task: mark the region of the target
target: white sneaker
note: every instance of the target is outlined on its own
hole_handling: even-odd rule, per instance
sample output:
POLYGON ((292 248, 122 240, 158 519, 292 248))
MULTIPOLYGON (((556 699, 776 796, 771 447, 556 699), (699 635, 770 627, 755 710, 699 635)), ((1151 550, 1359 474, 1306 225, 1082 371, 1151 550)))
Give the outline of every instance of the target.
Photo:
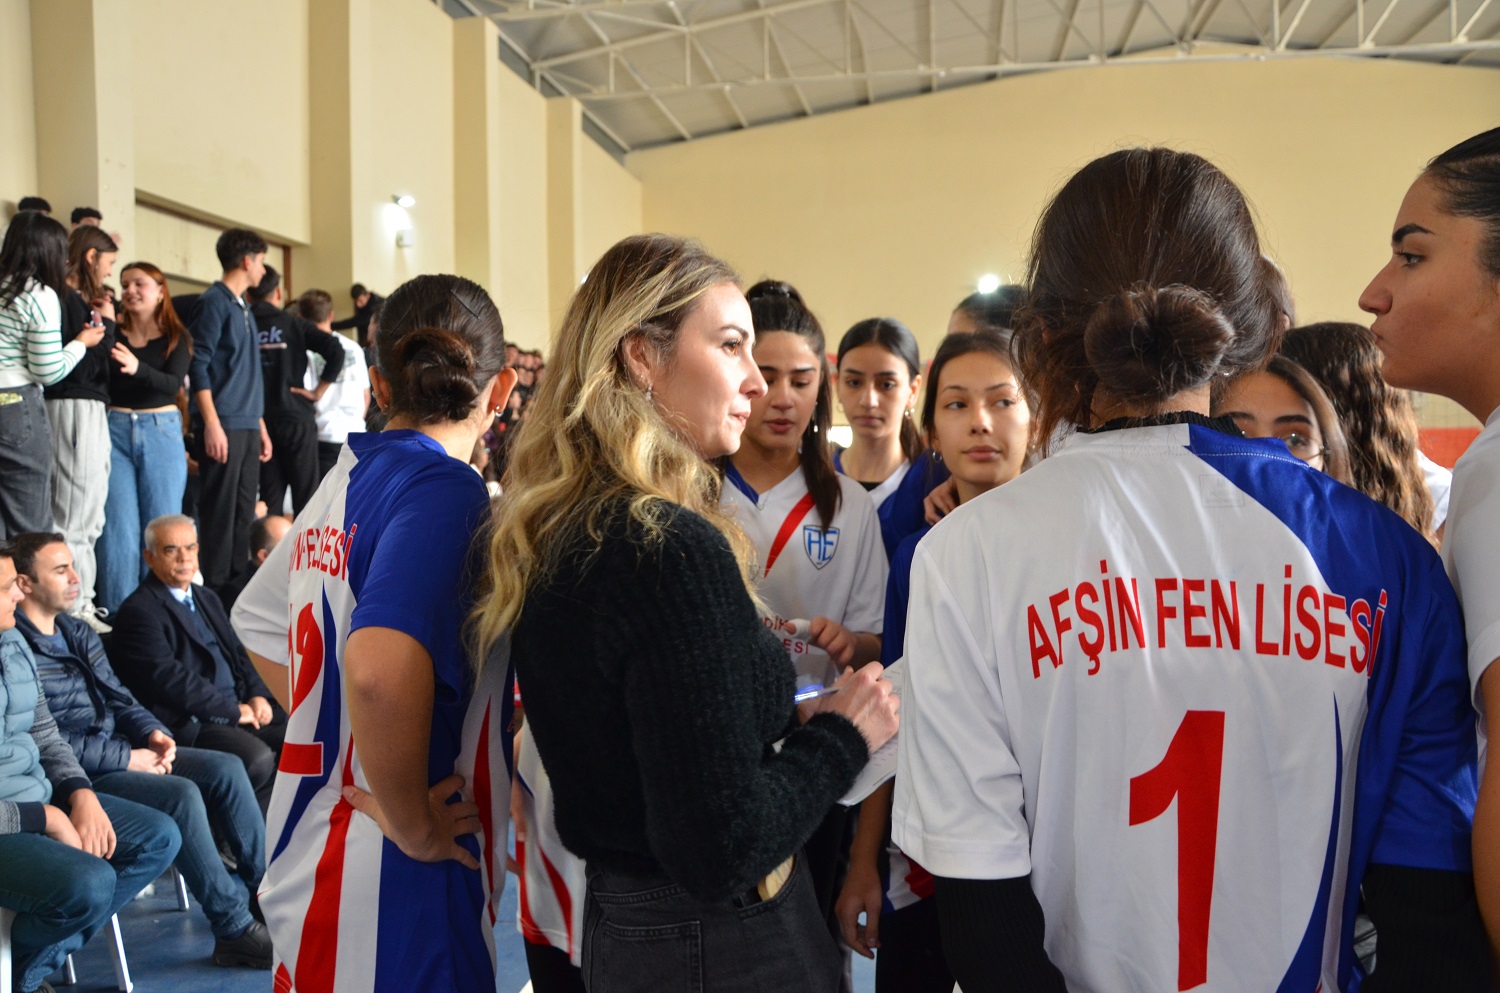
POLYGON ((113 628, 102 619, 109 615, 107 610, 92 605, 88 605, 72 614, 87 624, 97 633, 101 635, 112 633, 113 628))

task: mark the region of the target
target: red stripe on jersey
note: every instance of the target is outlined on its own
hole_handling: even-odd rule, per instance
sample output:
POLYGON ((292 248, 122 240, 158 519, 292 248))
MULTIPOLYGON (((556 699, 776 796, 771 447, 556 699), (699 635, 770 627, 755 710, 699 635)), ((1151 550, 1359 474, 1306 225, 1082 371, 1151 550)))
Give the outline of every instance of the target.
POLYGON ((278 965, 273 978, 273 989, 274 993, 291 993, 292 989, 292 982, 288 971, 284 962, 278 965))
POLYGON ((784 520, 774 539, 767 557, 764 573, 767 576, 796 527, 814 506, 813 494, 808 493, 795 505, 784 520))
POLYGON ((933 878, 929 872, 908 857, 909 870, 905 877, 907 885, 911 892, 920 899, 925 900, 933 896, 935 890, 933 878))
MULTIPOLYGON (((330 825, 328 838, 315 870, 314 888, 306 913, 297 957, 296 986, 300 993, 333 993, 338 947, 338 930, 345 848, 353 808, 341 795, 329 816, 330 825)), ((342 786, 353 785, 352 768, 353 743, 350 737, 342 774, 342 786)))
POLYGON ((561 914, 566 924, 568 946, 566 950, 571 958, 573 954, 575 937, 573 931, 572 899, 563 877, 543 851, 538 850, 537 854, 541 856, 543 864, 553 888, 561 914))
POLYGON ((322 774, 323 764, 323 746, 320 742, 307 743, 285 742, 278 765, 278 770, 291 775, 308 776, 316 776, 322 774))
POLYGON ((515 859, 519 867, 517 875, 519 882, 519 895, 518 899, 520 923, 524 938, 531 944, 550 945, 548 938, 536 923, 530 909, 525 869, 526 861, 525 840, 518 834, 516 842, 516 852, 515 859))
MULTIPOLYGON (((492 804, 489 753, 490 722, 493 700, 488 700, 486 706, 475 758, 473 791, 484 841, 483 850, 483 867, 488 891, 493 891, 495 886, 493 856, 495 841, 492 804)), ((496 918, 493 901, 486 901, 491 927, 495 924, 496 918)))

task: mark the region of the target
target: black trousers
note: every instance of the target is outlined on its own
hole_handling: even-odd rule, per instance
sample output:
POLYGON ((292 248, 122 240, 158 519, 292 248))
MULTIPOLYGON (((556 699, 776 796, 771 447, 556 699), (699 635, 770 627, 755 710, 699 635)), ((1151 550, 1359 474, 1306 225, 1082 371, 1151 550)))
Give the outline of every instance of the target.
POLYGON ((202 724, 193 742, 193 747, 225 752, 237 756, 244 764, 263 817, 267 812, 286 731, 287 714, 273 701, 273 718, 270 724, 257 729, 244 725, 202 724))
POLYGON ((876 958, 876 993, 952 993, 955 981, 949 970, 943 953, 936 899, 930 898, 913 905, 881 915, 879 932, 880 944, 876 958))
POLYGON ((574 966, 566 952, 553 946, 525 941, 525 952, 533 993, 587 993, 579 967, 574 966))
POLYGON ((259 482, 260 431, 256 429, 226 431, 228 442, 228 459, 224 464, 208 457, 203 448, 203 425, 195 422, 193 444, 200 477, 199 519, 200 566, 206 586, 217 591, 235 572, 248 567, 249 529, 254 520, 254 511, 259 482))
POLYGON ((318 440, 317 445, 318 477, 319 482, 330 472, 337 462, 343 447, 343 443, 318 440))
POLYGON ((290 488, 294 514, 300 514, 315 492, 321 477, 318 468, 318 449, 316 425, 312 420, 267 420, 267 430, 272 442, 273 454, 271 460, 260 464, 260 492, 270 514, 284 513, 286 493, 290 488))

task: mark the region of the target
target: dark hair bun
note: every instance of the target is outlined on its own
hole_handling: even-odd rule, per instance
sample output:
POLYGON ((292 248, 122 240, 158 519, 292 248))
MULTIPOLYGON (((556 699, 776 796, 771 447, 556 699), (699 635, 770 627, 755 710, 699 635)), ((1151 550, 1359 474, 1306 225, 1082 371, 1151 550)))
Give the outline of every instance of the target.
POLYGON ((805 307, 805 303, 798 290, 790 284, 784 281, 767 279, 754 284, 746 292, 746 298, 750 301, 777 297, 789 299, 799 305, 805 307))
POLYGON ((1130 401, 1159 401, 1209 382, 1235 338, 1234 330, 1210 295, 1181 284, 1153 287, 1140 284, 1099 302, 1084 329, 1084 352, 1102 387, 1119 399, 1130 401))
POLYGON ((455 332, 435 327, 420 327, 403 336, 394 349, 395 367, 402 380, 404 397, 421 397, 424 411, 440 414, 447 421, 462 421, 468 418, 479 395, 480 384, 476 383, 476 362, 474 352, 464 338, 455 332))

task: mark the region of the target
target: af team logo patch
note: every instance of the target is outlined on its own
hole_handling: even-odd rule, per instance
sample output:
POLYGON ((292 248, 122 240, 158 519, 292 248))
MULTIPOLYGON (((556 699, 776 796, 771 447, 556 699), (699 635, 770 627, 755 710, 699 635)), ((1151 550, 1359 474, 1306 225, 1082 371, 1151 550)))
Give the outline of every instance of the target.
POLYGON ((816 525, 803 525, 803 543, 805 552, 814 567, 820 570, 832 560, 835 554, 839 536, 839 528, 822 528, 816 525))

